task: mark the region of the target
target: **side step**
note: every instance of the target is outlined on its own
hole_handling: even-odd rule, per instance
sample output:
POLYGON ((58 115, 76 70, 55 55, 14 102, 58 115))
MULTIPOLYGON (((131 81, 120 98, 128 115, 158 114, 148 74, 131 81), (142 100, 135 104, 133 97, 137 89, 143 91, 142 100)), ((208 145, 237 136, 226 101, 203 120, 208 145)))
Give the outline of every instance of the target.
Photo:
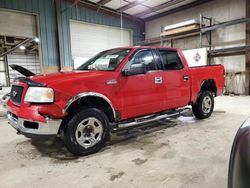
POLYGON ((127 129, 141 125, 145 124, 159 120, 175 116, 179 116, 190 111, 192 109, 188 108, 183 108, 175 110, 165 112, 165 113, 154 114, 137 118, 120 122, 115 123, 111 125, 111 131, 114 132, 118 132, 118 131, 127 129))

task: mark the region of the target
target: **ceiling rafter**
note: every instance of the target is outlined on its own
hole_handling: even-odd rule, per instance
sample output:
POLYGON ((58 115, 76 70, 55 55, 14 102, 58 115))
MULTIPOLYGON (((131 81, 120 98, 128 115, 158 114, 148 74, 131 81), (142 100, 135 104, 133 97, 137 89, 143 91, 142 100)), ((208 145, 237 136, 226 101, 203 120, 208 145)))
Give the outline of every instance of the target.
POLYGON ((183 5, 170 10, 163 12, 153 16, 147 17, 142 20, 147 21, 149 21, 160 18, 164 16, 165 16, 176 13, 177 12, 183 11, 184 10, 189 9, 194 7, 208 2, 212 1, 214 0, 199 0, 183 5))
POLYGON ((177 4, 183 2, 187 0, 172 0, 170 1, 169 1, 165 3, 158 5, 149 9, 139 13, 133 16, 137 17, 141 17, 146 15, 160 10, 166 8, 177 4))
MULTIPOLYGON (((85 0, 79 0, 79 1, 77 5, 84 7, 88 9, 89 9, 102 13, 110 15, 117 17, 120 17, 120 13, 116 10, 106 7, 100 6, 99 4, 95 3, 85 0)), ((143 23, 143 20, 141 19, 128 14, 123 13, 123 18, 131 20, 138 22, 143 23)))
POLYGON ((128 4, 123 6, 116 10, 119 12, 122 12, 129 9, 134 7, 135 6, 139 5, 146 1, 147 0, 138 0, 134 1, 128 4))
POLYGON ((147 0, 124 0, 122 1, 129 3, 117 9, 113 9, 110 7, 103 6, 112 1, 113 0, 100 0, 96 3, 93 2, 88 0, 67 0, 69 1, 77 3, 77 4, 89 9, 95 10, 95 11, 104 13, 118 17, 120 17, 120 13, 124 11, 123 17, 129 19, 136 21, 142 22, 148 21, 167 15, 184 10, 188 8, 193 8, 191 7, 195 6, 214 0, 195 0, 185 4, 180 4, 188 0, 169 0, 166 2, 156 6, 152 7, 150 7, 144 4, 147 0), (148 9, 133 15, 124 12, 138 5, 141 5, 147 7, 148 9), (168 8, 169 6, 169 10, 165 10, 164 12, 157 12, 162 10, 168 8), (155 13, 155 15, 148 15, 152 13, 155 13))
POLYGON ((96 3, 101 6, 102 6, 112 1, 113 0, 100 0, 100 1, 96 3))

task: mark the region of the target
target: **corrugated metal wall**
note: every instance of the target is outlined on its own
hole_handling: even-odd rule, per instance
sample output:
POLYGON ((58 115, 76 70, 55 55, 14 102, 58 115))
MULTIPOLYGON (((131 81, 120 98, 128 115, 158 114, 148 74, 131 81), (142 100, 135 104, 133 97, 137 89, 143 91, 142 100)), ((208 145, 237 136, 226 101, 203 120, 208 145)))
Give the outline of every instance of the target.
POLYGON ((33 13, 38 15, 40 28, 40 36, 42 52, 42 65, 45 66, 57 66, 58 64, 58 55, 57 44, 56 25, 56 21, 55 6, 54 1, 50 0, 0 0, 0 8, 12 9, 25 12, 33 13))
POLYGON ((4 58, 2 57, 0 57, 0 86, 5 86, 7 84, 6 81, 6 77, 5 70, 6 72, 5 68, 4 63, 4 58))
MULTIPOLYGON (((0 8, 12 9, 15 10, 33 13, 39 15, 40 34, 42 53, 42 66, 58 66, 59 62, 59 57, 57 43, 57 30, 55 0, 0 0, 0 8)), ((77 6, 72 6, 68 3, 62 0, 62 5, 61 9, 66 11, 62 11, 62 27, 64 59, 65 65, 63 66, 70 66, 72 60, 71 56, 70 43, 70 34, 69 21, 70 19, 87 22, 98 24, 120 27, 120 22, 119 18, 117 18, 90 10, 77 6)), ((131 21, 124 20, 124 27, 133 30, 133 41, 136 42, 140 41, 140 35, 142 32, 137 24, 131 21)))
MULTIPOLYGON (((63 10, 62 15, 62 32, 64 39, 64 45, 63 43, 64 52, 65 66, 70 66, 71 60, 72 62, 70 43, 70 34, 69 19, 98 24, 112 26, 116 27, 120 27, 120 20, 118 17, 114 17, 101 13, 87 9, 82 7, 76 6, 70 7, 70 4, 68 2, 62 1, 61 8, 63 10)), ((141 35, 140 27, 135 23, 131 21, 126 20, 125 19, 123 24, 124 28, 133 30, 133 43, 141 41, 141 35)))
MULTIPOLYGON (((25 68, 36 74, 40 74, 40 68, 39 57, 36 55, 30 54, 24 55, 26 54, 20 55, 14 54, 12 55, 7 55, 8 60, 8 64, 10 65, 12 64, 16 64, 25 68)), ((12 83, 14 79, 14 78, 22 76, 23 75, 16 71, 15 70, 9 69, 9 75, 11 84, 12 83)))

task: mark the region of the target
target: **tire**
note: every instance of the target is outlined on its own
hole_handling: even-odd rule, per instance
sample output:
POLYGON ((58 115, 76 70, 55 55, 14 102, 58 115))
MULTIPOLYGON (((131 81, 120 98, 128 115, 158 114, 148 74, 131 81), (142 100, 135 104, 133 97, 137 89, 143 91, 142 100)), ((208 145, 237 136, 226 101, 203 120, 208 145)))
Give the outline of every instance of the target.
POLYGON ((192 107, 193 114, 199 119, 204 119, 210 117, 213 111, 214 107, 214 98, 210 91, 203 91, 198 97, 198 98, 196 102, 192 107))
POLYGON ((96 152, 100 150, 104 146, 106 142, 109 138, 109 121, 107 117, 101 110, 94 108, 84 109, 79 111, 71 116, 65 123, 64 134, 64 141, 67 148, 72 154, 77 155, 88 155, 96 152))

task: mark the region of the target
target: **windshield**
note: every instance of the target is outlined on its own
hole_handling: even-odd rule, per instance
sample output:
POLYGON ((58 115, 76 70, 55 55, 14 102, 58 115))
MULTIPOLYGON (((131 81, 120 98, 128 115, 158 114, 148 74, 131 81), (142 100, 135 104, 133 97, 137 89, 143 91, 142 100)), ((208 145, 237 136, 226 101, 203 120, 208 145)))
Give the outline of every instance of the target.
POLYGON ((107 71, 111 71, 115 70, 125 57, 130 51, 132 49, 111 49, 113 50, 108 50, 100 53, 86 62, 81 65, 77 70, 96 70, 107 71))

